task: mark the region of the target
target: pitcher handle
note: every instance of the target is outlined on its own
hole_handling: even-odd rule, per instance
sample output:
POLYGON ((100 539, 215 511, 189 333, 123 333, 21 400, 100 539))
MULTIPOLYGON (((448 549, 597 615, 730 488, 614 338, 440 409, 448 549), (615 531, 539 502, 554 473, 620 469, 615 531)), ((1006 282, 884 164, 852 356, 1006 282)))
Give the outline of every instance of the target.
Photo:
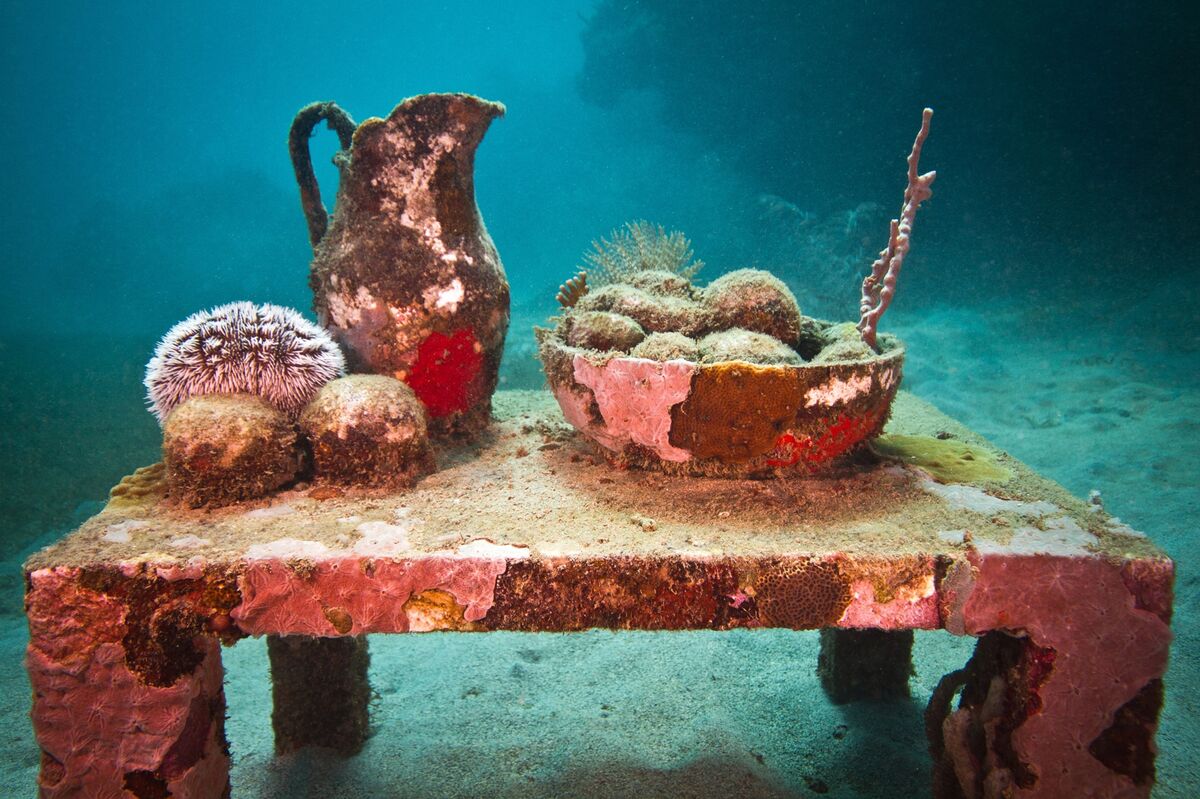
POLYGON ((289 134, 289 151, 300 192, 302 207, 307 223, 311 245, 315 251, 327 228, 328 214, 322 202, 317 179, 312 167, 309 140, 313 134, 313 130, 322 119, 326 120, 329 128, 337 133, 342 152, 349 153, 356 124, 348 114, 333 102, 317 102, 304 107, 297 114, 292 123, 289 134))

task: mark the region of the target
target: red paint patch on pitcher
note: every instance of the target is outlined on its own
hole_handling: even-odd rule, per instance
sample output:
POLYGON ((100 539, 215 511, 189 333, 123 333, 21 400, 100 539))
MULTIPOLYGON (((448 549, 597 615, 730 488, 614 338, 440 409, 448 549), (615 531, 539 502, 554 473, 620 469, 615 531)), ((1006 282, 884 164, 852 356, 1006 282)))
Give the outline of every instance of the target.
POLYGON ((406 381, 435 419, 466 410, 471 406, 477 392, 474 385, 483 365, 482 348, 471 329, 463 328, 448 336, 439 332, 432 332, 420 345, 417 358, 406 381))

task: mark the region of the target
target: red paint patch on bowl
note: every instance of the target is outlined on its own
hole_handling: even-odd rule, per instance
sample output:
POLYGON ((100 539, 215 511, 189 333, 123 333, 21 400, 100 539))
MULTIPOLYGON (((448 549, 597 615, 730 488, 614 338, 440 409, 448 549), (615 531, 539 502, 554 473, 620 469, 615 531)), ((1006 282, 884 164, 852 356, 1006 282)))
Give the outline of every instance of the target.
POLYGON ((844 453, 876 431, 881 415, 878 411, 863 416, 853 417, 841 413, 819 436, 796 436, 793 431, 784 432, 776 442, 775 450, 767 460, 767 464, 772 467, 792 467, 802 462, 809 466, 816 466, 831 460, 844 453))

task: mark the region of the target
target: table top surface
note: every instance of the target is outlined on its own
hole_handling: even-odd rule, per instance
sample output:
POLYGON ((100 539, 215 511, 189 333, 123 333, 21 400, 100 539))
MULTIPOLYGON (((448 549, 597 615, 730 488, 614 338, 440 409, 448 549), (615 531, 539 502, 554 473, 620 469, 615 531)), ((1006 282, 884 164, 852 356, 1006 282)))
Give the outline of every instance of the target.
POLYGON ((234 564, 266 558, 321 560, 342 557, 409 559, 445 555, 550 559, 608 557, 664 558, 830 556, 870 559, 918 555, 962 556, 967 551, 1087 556, 1128 559, 1165 557, 1148 539, 1042 477, 922 400, 901 392, 878 449, 833 475, 753 480, 693 478, 613 468, 567 425, 548 392, 500 391, 494 399, 495 422, 485 438, 472 444, 438 448, 439 470, 410 489, 391 493, 303 485, 257 501, 211 510, 183 509, 165 501, 160 468, 144 470, 125 480, 106 508, 64 539, 30 557, 27 571, 52 566, 234 564))

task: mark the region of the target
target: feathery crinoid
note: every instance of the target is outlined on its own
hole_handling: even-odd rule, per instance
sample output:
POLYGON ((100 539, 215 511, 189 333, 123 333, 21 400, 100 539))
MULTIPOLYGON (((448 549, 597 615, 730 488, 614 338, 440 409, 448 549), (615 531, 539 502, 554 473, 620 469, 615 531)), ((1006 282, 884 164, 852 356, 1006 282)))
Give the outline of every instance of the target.
POLYGON ((161 423, 172 409, 192 395, 247 393, 257 395, 294 418, 323 384, 345 373, 344 355, 326 332, 294 310, 270 304, 256 305, 250 302, 235 302, 195 313, 172 327, 162 339, 148 364, 144 381, 150 408, 161 423))
POLYGON ((621 282, 631 274, 646 270, 664 271, 674 273, 690 280, 704 265, 702 261, 694 259, 691 241, 680 231, 667 232, 662 226, 642 220, 627 222, 624 227, 612 231, 608 239, 601 238, 592 243, 592 250, 583 256, 584 265, 594 285, 621 282))

